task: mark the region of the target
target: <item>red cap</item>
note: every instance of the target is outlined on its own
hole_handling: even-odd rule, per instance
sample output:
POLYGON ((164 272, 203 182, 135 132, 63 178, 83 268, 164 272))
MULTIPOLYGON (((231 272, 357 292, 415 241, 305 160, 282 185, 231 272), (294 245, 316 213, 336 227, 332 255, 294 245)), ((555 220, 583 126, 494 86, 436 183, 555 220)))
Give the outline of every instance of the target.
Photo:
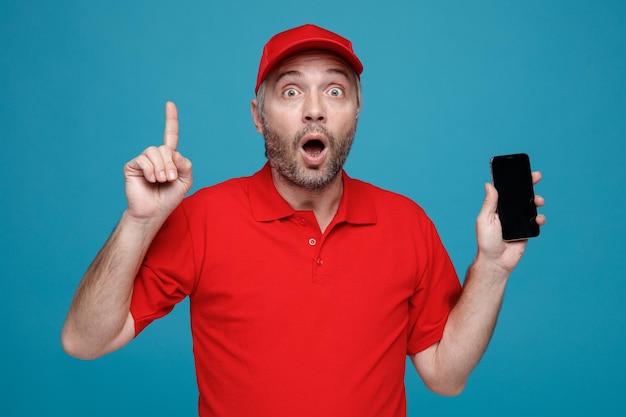
POLYGON ((334 33, 320 27, 310 24, 306 24, 274 35, 267 43, 264 48, 259 67, 255 92, 256 94, 260 86, 272 69, 282 60, 295 53, 310 50, 328 50, 336 53, 348 62, 359 77, 362 72, 363 66, 354 52, 350 41, 334 33))

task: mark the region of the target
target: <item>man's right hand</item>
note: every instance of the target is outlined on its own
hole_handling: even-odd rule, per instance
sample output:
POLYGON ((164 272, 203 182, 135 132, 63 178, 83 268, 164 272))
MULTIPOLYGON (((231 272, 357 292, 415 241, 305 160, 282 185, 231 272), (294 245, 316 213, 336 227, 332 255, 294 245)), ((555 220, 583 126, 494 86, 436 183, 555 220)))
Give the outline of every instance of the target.
POLYGON ((163 146, 148 148, 139 156, 124 165, 125 184, 128 207, 110 238, 98 254, 86 272, 74 296, 62 333, 62 344, 67 354, 84 359, 93 359, 120 348, 129 342, 135 336, 135 322, 130 310, 134 279, 154 236, 167 217, 180 203, 192 186, 192 169, 190 161, 177 152, 178 138, 178 116, 175 104, 168 101, 166 105, 166 118, 163 146))
POLYGON ((174 102, 166 102, 164 141, 163 145, 158 147, 152 146, 144 150, 142 154, 125 164, 124 169, 125 187, 128 204, 127 214, 136 220, 147 221, 155 220, 161 223, 178 206, 192 185, 192 163, 177 151, 178 141, 178 113, 174 102))

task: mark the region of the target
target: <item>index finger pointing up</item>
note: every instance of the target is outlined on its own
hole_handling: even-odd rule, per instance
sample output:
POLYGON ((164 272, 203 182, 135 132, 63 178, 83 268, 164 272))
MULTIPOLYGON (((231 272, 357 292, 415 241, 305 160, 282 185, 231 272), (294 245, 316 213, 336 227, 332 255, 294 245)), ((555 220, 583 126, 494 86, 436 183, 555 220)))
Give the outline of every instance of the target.
POLYGON ((178 140, 178 133, 179 129, 178 122, 178 114, 176 106, 173 102, 169 101, 166 103, 165 116, 164 143, 167 146, 173 150, 177 150, 178 140))

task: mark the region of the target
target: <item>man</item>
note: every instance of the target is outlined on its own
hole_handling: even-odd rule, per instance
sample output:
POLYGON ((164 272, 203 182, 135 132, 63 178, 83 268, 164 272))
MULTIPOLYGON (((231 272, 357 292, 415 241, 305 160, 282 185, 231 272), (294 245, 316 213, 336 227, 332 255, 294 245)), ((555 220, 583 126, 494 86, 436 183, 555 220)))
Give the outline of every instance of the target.
MULTIPOLYGON (((128 205, 116 229, 86 273, 75 295, 61 338, 68 354, 87 359, 95 358, 124 346, 153 320, 167 314, 177 302, 189 296, 201 416, 405 416, 404 360, 408 354, 425 384, 435 392, 445 395, 459 394, 491 338, 508 276, 525 250, 526 242, 504 243, 496 211, 497 193, 491 184, 486 184, 486 199, 477 221, 478 254, 468 272, 462 291, 451 262, 433 226, 420 207, 408 199, 349 177, 342 169, 354 137, 361 104, 360 77, 363 68, 347 39, 311 24, 276 34, 264 48, 251 110, 256 129, 264 136, 268 163, 257 174, 208 187, 184 199, 192 184, 192 163, 178 152, 178 117, 175 105, 167 102, 164 145, 149 148, 123 167, 128 205)), ((546 217, 539 215, 536 222, 544 225, 546 217)), ((533 173, 535 183, 541 174, 533 173)))

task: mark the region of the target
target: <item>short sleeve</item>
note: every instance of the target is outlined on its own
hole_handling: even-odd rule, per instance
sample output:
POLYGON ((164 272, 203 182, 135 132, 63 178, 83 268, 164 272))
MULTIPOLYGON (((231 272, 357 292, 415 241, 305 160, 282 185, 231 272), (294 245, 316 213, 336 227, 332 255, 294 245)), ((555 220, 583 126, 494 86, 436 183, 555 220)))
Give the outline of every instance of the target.
POLYGON ((419 274, 415 290, 409 301, 409 316, 407 350, 407 355, 413 355, 429 347, 441 339, 448 315, 457 300, 461 290, 461 285, 451 260, 441 241, 439 236, 432 222, 428 220, 417 239, 416 248, 420 266, 419 274))
POLYGON ((195 281, 195 270, 192 241, 186 216, 182 204, 174 210, 156 235, 135 278, 130 310, 135 322, 135 335, 139 334, 144 328, 154 320, 164 316, 172 310, 176 304, 190 294, 193 289, 195 281))

